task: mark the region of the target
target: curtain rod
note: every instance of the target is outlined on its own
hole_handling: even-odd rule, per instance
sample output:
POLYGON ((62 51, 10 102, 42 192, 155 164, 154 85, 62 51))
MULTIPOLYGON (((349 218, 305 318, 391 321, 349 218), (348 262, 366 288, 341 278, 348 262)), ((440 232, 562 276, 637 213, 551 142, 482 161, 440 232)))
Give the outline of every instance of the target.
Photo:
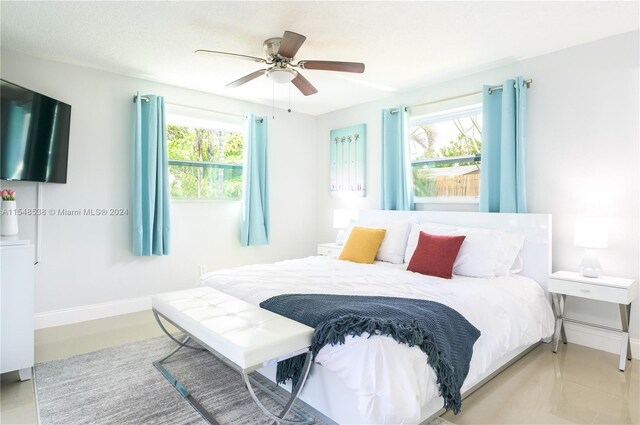
MULTIPOLYGON (((220 114, 231 116, 240 117, 245 117, 244 115, 226 112, 203 108, 174 103, 168 102, 164 102, 169 105, 187 108, 194 109, 220 114)), ((140 97, 145 103, 149 103, 149 98, 145 96, 140 97)), ((133 103, 135 103, 137 99, 137 95, 133 95, 133 103)), ((263 122, 263 118, 258 118, 259 122, 263 122)))
MULTIPOLYGON (((481 91, 476 91, 446 98, 428 102, 412 105, 405 107, 405 111, 407 111, 411 108, 430 105, 457 99, 468 97, 484 93, 481 91)), ((502 84, 497 86, 493 86, 488 89, 488 94, 492 94, 493 91, 499 91, 503 90, 502 84)), ((533 79, 529 79, 524 81, 524 86, 525 84, 528 89, 532 83, 533 79)), ((398 112, 397 108, 389 110, 390 114, 394 114, 398 112)), ((515 87, 515 81, 514 83, 514 89, 515 87)))

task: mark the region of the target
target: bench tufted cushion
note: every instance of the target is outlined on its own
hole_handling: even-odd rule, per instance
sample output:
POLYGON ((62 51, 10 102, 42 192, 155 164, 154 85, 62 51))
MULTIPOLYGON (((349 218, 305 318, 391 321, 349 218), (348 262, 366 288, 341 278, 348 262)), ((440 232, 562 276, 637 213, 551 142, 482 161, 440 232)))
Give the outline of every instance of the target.
POLYGON ((197 339, 201 341, 243 369, 247 369, 259 366, 265 362, 297 351, 310 346, 314 329, 310 327, 208 287, 201 287, 162 294, 152 297, 152 304, 154 309, 197 339))

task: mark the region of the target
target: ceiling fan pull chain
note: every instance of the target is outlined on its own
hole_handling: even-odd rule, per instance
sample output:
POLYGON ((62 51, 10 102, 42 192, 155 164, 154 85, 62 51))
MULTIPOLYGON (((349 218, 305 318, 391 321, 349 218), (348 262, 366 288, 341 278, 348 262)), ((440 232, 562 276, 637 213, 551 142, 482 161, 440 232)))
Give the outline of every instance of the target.
POLYGON ((272 81, 272 120, 275 119, 275 82, 272 81))
POLYGON ((288 112, 291 113, 291 82, 289 82, 288 87, 288 112))

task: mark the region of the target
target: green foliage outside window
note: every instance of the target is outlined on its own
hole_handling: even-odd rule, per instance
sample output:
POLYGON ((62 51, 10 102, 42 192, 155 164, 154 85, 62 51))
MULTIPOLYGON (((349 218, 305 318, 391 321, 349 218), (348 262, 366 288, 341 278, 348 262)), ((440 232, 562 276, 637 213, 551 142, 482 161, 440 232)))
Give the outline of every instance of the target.
MULTIPOLYGON (((476 155, 481 153, 482 145, 481 140, 463 133, 459 133, 456 140, 451 140, 448 146, 446 146, 440 149, 440 153, 443 158, 457 157, 462 156, 476 155)), ((467 165, 472 163, 459 163, 459 165, 467 165)), ((441 166, 453 166, 453 164, 444 164, 441 166)))
POLYGON ((412 170, 415 196, 422 197, 445 196, 478 196, 478 188, 480 161, 452 162, 447 162, 447 158, 461 157, 481 154, 482 144, 481 115, 472 115, 466 117, 441 123, 421 125, 411 127, 409 134, 412 150, 412 161, 429 160, 434 160, 434 164, 429 165, 417 163, 412 166, 412 170), (453 136, 449 130, 448 140, 438 136, 438 126, 443 125, 454 126, 453 136), (440 141, 440 148, 435 147, 440 141))
POLYGON ((242 192, 243 137, 242 133, 214 129, 194 128, 169 124, 167 130, 170 183, 170 193, 173 198, 188 199, 239 199, 242 192), (193 164, 194 161, 203 165, 193 164), (180 161, 190 161, 186 163, 180 161))

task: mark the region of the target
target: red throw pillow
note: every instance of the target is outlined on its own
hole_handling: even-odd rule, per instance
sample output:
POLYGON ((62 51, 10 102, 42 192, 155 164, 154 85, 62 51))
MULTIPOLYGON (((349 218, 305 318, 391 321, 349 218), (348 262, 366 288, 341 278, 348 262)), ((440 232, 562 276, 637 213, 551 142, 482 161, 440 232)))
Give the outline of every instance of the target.
POLYGON ((407 270, 417 273, 451 279, 454 263, 465 237, 466 236, 456 236, 432 235, 421 231, 419 237, 418 243, 413 255, 408 265, 407 270))

